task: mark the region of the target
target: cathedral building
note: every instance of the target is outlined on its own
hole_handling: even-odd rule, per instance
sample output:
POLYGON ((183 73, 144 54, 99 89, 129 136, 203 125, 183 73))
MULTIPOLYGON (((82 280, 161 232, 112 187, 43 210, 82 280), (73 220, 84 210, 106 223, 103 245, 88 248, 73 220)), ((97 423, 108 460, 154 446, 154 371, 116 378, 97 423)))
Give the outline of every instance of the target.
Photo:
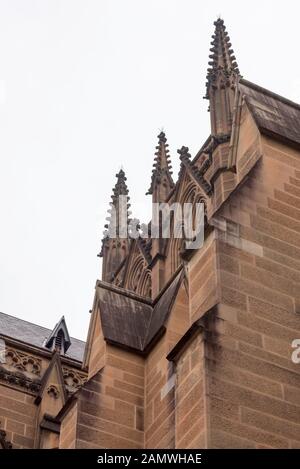
POLYGON ((158 136, 153 172, 148 193, 153 203, 202 205, 204 209, 204 244, 193 250, 185 239, 175 236, 174 223, 169 237, 122 237, 119 224, 120 196, 129 204, 129 192, 124 171, 118 172, 110 206, 116 221, 115 237, 104 237, 102 244, 102 280, 97 280, 86 343, 70 338, 65 319, 61 318, 52 330, 0 313, 0 448, 300 448, 300 365, 292 357, 294 339, 300 339, 300 105, 248 81, 240 73, 223 20, 218 18, 212 38, 205 94, 209 107, 211 131, 195 156, 191 156, 185 145, 178 152, 181 164, 177 181, 173 179, 166 135, 163 131, 158 136))

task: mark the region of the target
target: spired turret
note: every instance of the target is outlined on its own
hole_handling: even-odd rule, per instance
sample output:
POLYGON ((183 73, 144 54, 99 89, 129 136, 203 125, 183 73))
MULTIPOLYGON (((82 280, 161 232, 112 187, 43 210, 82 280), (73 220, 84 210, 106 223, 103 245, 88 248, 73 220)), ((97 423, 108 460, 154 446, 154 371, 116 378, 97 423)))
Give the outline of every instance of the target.
POLYGON ((215 30, 211 43, 212 47, 210 50, 211 54, 207 74, 206 93, 205 98, 209 100, 210 104, 211 128, 211 135, 217 139, 223 139, 230 138, 232 123, 232 116, 234 105, 234 100, 235 86, 239 80, 240 74, 239 70, 225 25, 223 20, 219 18, 215 23, 215 30))
POLYGON ((150 187, 147 194, 151 194, 154 202, 165 202, 170 192, 174 187, 174 182, 172 176, 172 169, 168 146, 167 139, 165 134, 162 130, 158 136, 158 144, 156 147, 155 160, 153 167, 151 183, 150 187))
POLYGON ((128 188, 126 182, 127 179, 123 168, 116 175, 117 181, 113 189, 112 200, 110 203, 109 215, 107 218, 108 223, 105 226, 104 237, 102 241, 102 247, 99 256, 103 258, 102 269, 102 280, 109 282, 113 281, 114 277, 114 274, 124 259, 127 255, 129 251, 128 225, 130 220, 128 188))

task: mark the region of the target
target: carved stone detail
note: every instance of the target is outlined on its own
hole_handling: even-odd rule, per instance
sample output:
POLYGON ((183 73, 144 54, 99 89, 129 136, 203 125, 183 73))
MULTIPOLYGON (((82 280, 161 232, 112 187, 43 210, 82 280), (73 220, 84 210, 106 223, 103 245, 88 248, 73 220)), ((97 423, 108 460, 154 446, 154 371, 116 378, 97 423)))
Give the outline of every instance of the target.
POLYGON ((42 360, 39 359, 33 356, 17 350, 7 347, 1 353, 1 363, 5 366, 13 367, 22 372, 29 373, 33 374, 40 377, 41 371, 41 366, 42 360))
POLYGON ((33 380, 29 378, 23 373, 19 371, 11 371, 6 369, 2 366, 0 366, 0 380, 6 381, 10 384, 20 386, 27 389, 29 391, 33 393, 37 393, 39 391, 40 387, 40 380, 33 380))
POLYGON ((50 396, 55 398, 56 399, 58 398, 60 393, 57 387, 56 386, 51 384, 47 389, 47 392, 50 396))
POLYGON ((84 385, 84 384, 87 380, 87 376, 83 373, 70 368, 64 367, 63 368, 63 373, 65 384, 68 390, 72 392, 73 390, 73 392, 79 388, 84 385))
MULTIPOLYGON (((42 360, 33 356, 14 349, 10 347, 6 347, 4 350, 0 351, 0 380, 6 381, 10 384, 22 387, 33 393, 37 393, 40 388, 40 379, 42 367, 42 360)), ((85 373, 67 367, 62 368, 65 384, 67 389, 71 394, 79 388, 87 381, 87 377, 85 373)), ((58 389, 51 385, 47 390, 48 393, 56 398, 58 397, 59 393, 58 389)))

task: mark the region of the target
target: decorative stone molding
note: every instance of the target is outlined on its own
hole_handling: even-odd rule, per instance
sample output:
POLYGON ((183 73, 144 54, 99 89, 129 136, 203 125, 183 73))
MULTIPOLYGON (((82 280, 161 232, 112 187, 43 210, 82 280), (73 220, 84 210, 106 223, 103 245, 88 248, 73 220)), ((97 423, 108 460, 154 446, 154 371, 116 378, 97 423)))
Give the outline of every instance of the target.
MULTIPOLYGON (((42 366, 42 360, 31 355, 22 352, 11 347, 6 347, 0 354, 0 380, 8 383, 12 385, 24 388, 34 394, 39 392, 42 366)), ((87 380, 86 374, 68 367, 63 367, 62 371, 67 389, 70 393, 74 392, 84 384, 87 380)))
POLYGON ((14 349, 10 347, 6 347, 1 354, 1 360, 2 364, 11 367, 15 368, 22 372, 33 374, 40 377, 41 371, 41 366, 42 360, 39 359, 33 356, 20 351, 14 349))
POLYGON ((6 369, 2 366, 0 366, 0 380, 5 381, 10 384, 22 387, 32 393, 36 393, 39 391, 40 387, 40 382, 37 378, 37 380, 33 380, 29 378, 23 373, 19 371, 11 371, 6 369))
POLYGON ((65 384, 68 390, 72 392, 73 392, 79 388, 84 385, 84 384, 87 380, 87 376, 85 374, 70 368, 64 367, 63 368, 63 373, 65 384))
POLYGON ((47 392, 50 396, 55 398, 56 399, 58 398, 60 393, 58 389, 55 385, 51 385, 47 388, 47 392))

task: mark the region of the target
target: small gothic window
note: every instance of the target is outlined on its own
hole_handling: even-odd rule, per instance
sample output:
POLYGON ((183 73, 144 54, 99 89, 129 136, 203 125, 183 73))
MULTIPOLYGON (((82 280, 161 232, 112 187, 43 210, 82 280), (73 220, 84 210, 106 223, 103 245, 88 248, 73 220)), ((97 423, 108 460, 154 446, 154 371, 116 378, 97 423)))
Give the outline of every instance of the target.
POLYGON ((70 346, 71 342, 65 322, 64 316, 55 326, 51 333, 45 340, 43 346, 50 350, 54 351, 55 350, 61 354, 64 355, 70 346))
POLYGON ((54 344, 54 348, 58 351, 63 354, 64 352, 64 334, 62 330, 60 329, 58 332, 56 337, 55 338, 54 344))

